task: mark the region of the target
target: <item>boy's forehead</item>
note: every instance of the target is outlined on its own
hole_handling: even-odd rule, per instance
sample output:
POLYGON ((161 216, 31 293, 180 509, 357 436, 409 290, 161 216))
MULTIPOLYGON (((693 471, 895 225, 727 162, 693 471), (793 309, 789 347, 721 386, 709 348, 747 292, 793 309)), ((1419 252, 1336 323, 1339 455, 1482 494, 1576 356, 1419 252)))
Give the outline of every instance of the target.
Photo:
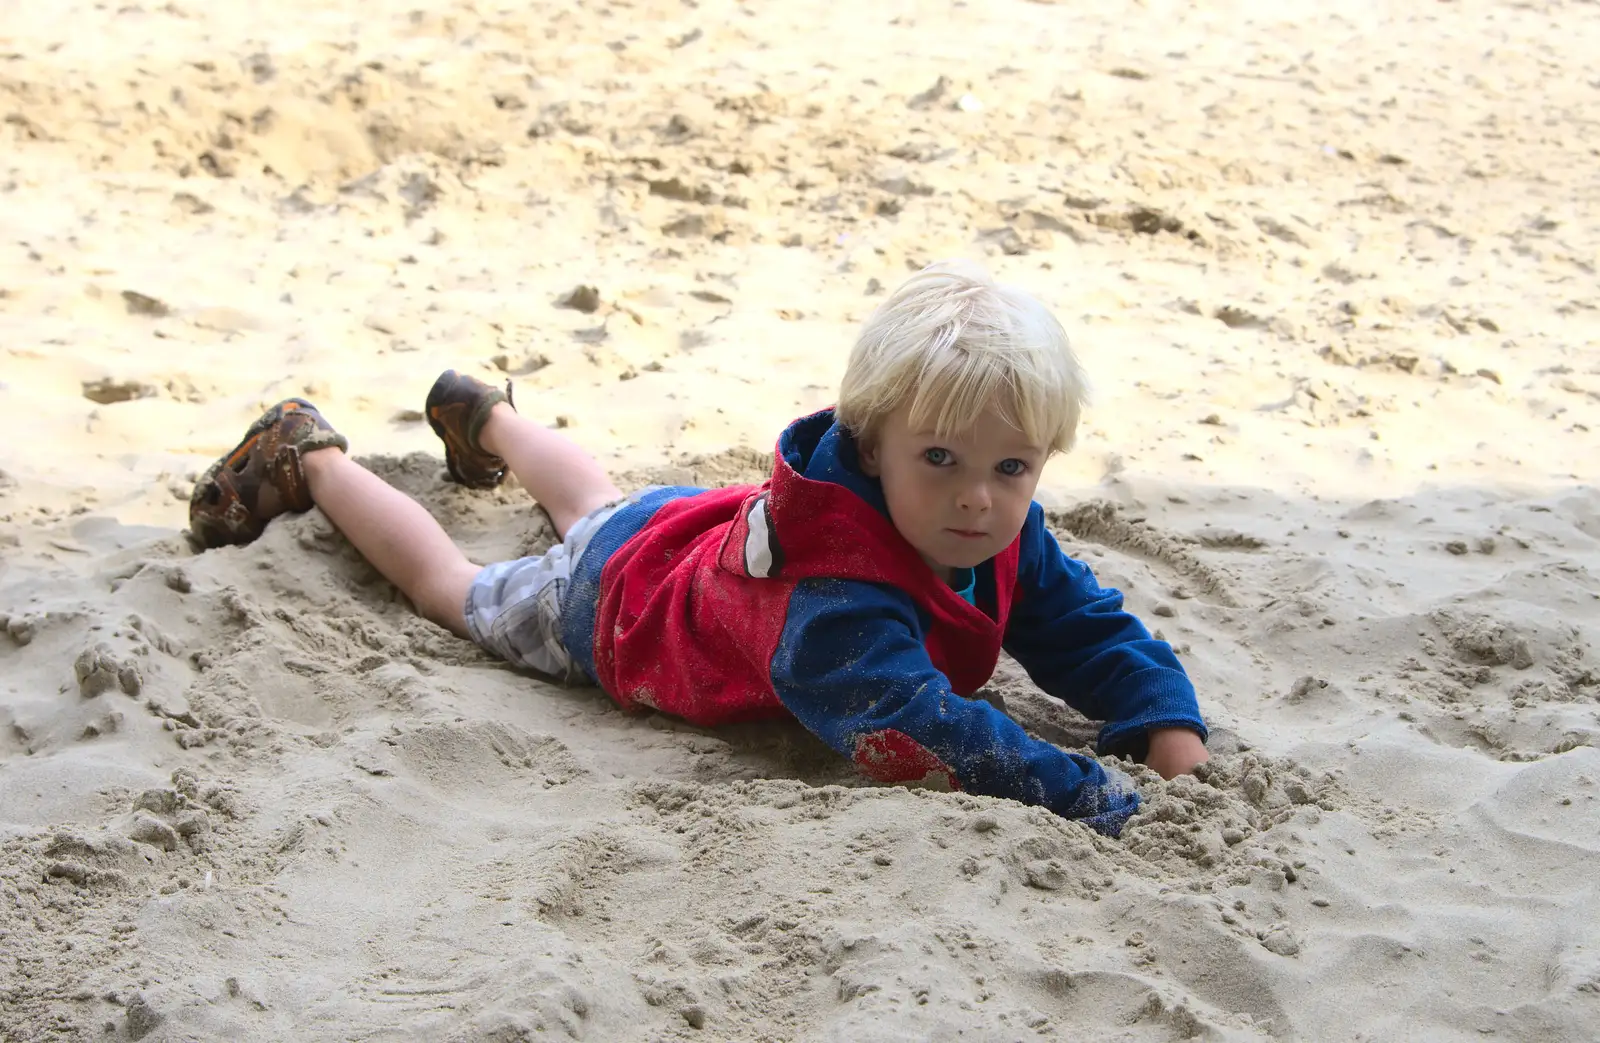
POLYGON ((940 440, 949 444, 1000 450, 1016 453, 1025 452, 1043 452, 1044 448, 1031 442, 1023 432, 992 411, 986 411, 965 428, 941 434, 931 422, 913 427, 906 416, 897 417, 898 426, 912 438, 940 440))

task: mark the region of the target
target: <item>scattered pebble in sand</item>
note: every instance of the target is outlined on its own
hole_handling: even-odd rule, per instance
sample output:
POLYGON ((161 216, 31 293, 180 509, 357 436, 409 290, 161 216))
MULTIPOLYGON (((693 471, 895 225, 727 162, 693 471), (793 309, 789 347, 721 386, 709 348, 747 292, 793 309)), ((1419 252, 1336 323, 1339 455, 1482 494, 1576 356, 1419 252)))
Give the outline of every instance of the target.
POLYGON ((160 393, 155 386, 141 381, 131 380, 119 380, 108 377, 82 383, 82 397, 101 405, 108 405, 156 396, 160 393))
POLYGON ((168 316, 172 311, 167 304, 159 299, 134 290, 122 290, 121 295, 129 314, 156 318, 168 316))
POLYGON ((581 283, 556 300, 555 307, 579 311, 585 314, 591 314, 597 311, 602 303, 598 287, 581 283))

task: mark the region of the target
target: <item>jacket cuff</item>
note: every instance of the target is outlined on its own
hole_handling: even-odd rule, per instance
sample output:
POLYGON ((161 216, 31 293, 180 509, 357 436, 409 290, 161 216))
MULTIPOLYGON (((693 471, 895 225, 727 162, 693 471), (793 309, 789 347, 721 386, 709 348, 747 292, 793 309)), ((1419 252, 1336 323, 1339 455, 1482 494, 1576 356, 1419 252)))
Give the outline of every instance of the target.
POLYGON ((1186 675, 1177 671, 1160 669, 1142 671, 1126 679, 1122 686, 1126 690, 1114 702, 1137 708, 1132 716, 1104 724, 1097 741, 1097 752, 1103 755, 1126 754, 1139 758, 1146 752, 1148 730, 1160 727, 1183 727, 1195 731, 1204 743, 1208 737, 1208 730, 1200 715, 1192 684, 1186 675))

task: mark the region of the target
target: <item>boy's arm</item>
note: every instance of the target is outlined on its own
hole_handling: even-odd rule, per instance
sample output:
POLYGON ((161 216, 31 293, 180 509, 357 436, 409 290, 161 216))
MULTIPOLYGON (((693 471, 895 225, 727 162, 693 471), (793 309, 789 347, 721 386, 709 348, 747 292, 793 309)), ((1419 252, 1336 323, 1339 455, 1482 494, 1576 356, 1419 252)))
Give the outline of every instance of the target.
POLYGON ((1003 645, 1040 687, 1092 719, 1106 722, 1098 738, 1101 753, 1127 753, 1146 760, 1166 777, 1189 770, 1207 758, 1202 745, 1207 733, 1191 682, 1167 642, 1156 640, 1136 617, 1124 610, 1120 592, 1101 588, 1087 565, 1067 557, 1044 523, 1042 507, 1034 503, 1022 530, 1017 592, 1003 645))
POLYGON ((869 583, 826 579, 803 579, 791 597, 784 630, 770 668, 777 697, 808 729, 881 781, 917 781, 932 773, 945 773, 960 790, 1040 805, 1114 836, 1139 805, 1129 779, 1089 759, 1035 739, 988 703, 955 696, 945 676, 934 667, 921 640, 921 626, 911 600, 900 591, 869 583))

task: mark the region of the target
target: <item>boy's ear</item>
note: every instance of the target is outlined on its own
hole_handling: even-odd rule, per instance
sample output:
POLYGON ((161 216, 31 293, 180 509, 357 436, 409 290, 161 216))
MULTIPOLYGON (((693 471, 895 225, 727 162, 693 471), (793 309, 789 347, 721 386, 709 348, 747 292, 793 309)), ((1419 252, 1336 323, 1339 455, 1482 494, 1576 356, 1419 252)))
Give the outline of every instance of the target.
POLYGON ((877 478, 881 477, 877 445, 869 440, 858 442, 857 449, 858 461, 861 472, 867 476, 877 478))

